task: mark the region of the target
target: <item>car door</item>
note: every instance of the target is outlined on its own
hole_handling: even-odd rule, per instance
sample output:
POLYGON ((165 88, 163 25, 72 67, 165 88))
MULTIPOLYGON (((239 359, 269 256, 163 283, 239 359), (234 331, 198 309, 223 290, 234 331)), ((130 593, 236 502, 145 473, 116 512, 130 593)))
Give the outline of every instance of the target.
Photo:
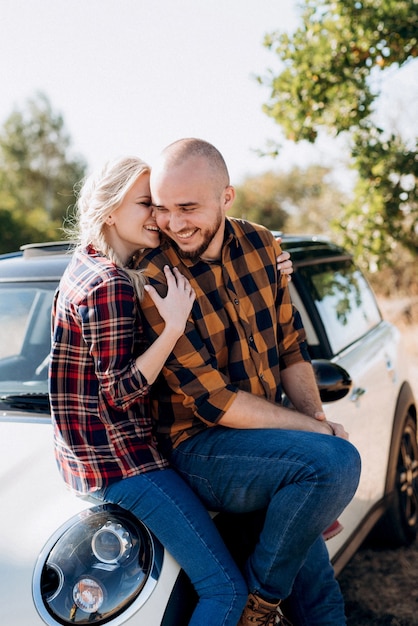
POLYGON ((359 450, 362 460, 362 471, 359 487, 352 502, 342 516, 345 531, 343 535, 333 541, 341 544, 372 510, 375 505, 383 496, 396 402, 399 390, 398 357, 399 333, 393 326, 383 321, 372 292, 363 275, 348 258, 335 258, 322 261, 317 260, 298 267, 292 288, 293 298, 303 317, 307 333, 311 354, 315 358, 327 358, 340 365, 349 373, 353 383, 350 393, 344 398, 324 406, 327 418, 343 424, 350 435, 350 440, 359 450))

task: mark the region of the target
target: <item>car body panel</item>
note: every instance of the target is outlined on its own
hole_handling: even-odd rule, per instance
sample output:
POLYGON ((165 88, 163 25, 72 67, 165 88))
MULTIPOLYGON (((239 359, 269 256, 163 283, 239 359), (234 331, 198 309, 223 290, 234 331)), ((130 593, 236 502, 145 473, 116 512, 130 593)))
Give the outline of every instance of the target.
MULTIPOLYGON (((3 504, 0 520, 1 554, 0 560, 1 588, 0 623, 12 626, 41 626, 44 622, 35 610, 31 593, 33 573, 38 556, 51 536, 71 518, 92 504, 72 494, 67 490, 55 464, 52 440, 52 428, 49 420, 39 415, 29 419, 23 414, 16 413, 12 419, 0 416, 1 437, 0 442, 0 497, 3 504)), ((168 599, 181 569, 168 552, 164 552, 163 564, 157 584, 148 600, 139 610, 140 620, 133 615, 125 624, 155 626, 161 624, 168 599)))
POLYGON ((47 540, 60 525, 79 511, 86 507, 86 503, 70 495, 59 475, 54 459, 52 441, 52 430, 50 421, 41 416, 28 419, 25 415, 17 413, 12 419, 0 416, 1 437, 0 442, 0 496, 2 504, 2 512, 0 516, 1 558, 0 573, 6 578, 0 584, 2 591, 2 599, 0 606, 0 623, 16 626, 29 626, 28 615, 32 626, 36 626, 43 623, 34 609, 31 592, 33 570, 38 556, 47 540), (3 595, 5 588, 8 594, 3 595))
POLYGON ((393 421, 383 421, 387 415, 394 415, 399 391, 399 380, 405 380, 405 368, 400 357, 401 347, 399 332, 391 326, 383 322, 360 343, 334 360, 351 374, 353 385, 352 390, 349 395, 335 403, 323 406, 328 419, 342 423, 350 436, 350 440, 359 450, 362 461, 362 469, 359 486, 350 505, 339 518, 345 528, 344 532, 332 539, 329 548, 334 552, 341 548, 347 538, 347 533, 353 531, 361 520, 379 503, 385 490, 386 474, 392 436, 393 421), (399 354, 390 358, 393 369, 388 368, 388 345, 398 347, 399 354), (370 391, 379 388, 379 395, 370 391))

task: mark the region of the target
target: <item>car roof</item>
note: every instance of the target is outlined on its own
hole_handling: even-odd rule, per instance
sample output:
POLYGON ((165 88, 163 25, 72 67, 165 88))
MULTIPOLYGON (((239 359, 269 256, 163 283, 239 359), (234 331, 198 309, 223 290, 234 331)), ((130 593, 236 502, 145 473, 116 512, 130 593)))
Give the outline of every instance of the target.
POLYGON ((12 282, 59 281, 71 257, 71 244, 67 242, 45 242, 47 243, 29 244, 22 246, 17 252, 0 255, 0 283, 12 282))
POLYGON ((272 231, 274 236, 278 236, 282 237, 281 247, 290 253, 292 261, 296 265, 300 265, 311 264, 322 259, 350 259, 353 257, 346 250, 330 241, 328 238, 314 235, 287 235, 278 231, 272 231))
MULTIPOLYGON (((59 281, 71 257, 72 242, 47 242, 43 243, 28 244, 21 246, 20 251, 0 255, 0 283, 12 282, 59 281)), ((321 259, 344 259, 352 257, 346 251, 326 238, 312 235, 287 235, 277 231, 272 231, 274 235, 282 237, 282 248, 290 252, 293 263, 297 266, 313 263, 321 259)))

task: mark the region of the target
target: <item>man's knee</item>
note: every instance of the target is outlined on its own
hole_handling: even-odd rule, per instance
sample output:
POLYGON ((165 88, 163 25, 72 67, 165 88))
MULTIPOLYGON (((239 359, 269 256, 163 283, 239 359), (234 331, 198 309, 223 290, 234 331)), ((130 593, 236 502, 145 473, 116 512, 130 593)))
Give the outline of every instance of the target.
POLYGON ((333 443, 333 454, 328 457, 332 465, 331 469, 336 485, 342 488, 349 499, 353 496, 357 488, 359 482, 361 470, 361 459, 358 450, 349 441, 337 438, 333 438, 330 443, 333 443))

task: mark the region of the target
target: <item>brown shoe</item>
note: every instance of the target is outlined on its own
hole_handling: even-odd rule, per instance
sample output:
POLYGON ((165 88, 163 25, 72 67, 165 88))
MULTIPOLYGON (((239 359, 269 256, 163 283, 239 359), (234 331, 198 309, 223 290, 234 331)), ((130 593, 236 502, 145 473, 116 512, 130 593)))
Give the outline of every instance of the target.
POLYGON ((252 624, 260 626, 292 626, 291 622, 288 621, 283 614, 280 608, 280 603, 270 603, 254 594, 250 594, 243 612, 237 626, 248 626, 252 624))

